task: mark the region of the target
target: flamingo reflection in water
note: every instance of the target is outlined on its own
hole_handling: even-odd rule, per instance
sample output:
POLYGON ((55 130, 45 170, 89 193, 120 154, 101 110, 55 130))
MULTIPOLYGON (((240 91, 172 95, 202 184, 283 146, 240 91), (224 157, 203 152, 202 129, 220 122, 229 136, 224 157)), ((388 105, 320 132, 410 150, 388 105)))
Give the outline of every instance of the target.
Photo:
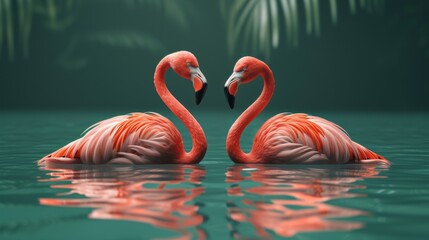
POLYGON ((202 181, 206 173, 205 169, 196 165, 163 165, 159 167, 155 165, 147 166, 114 166, 106 165, 102 166, 80 165, 63 165, 56 167, 49 166, 44 169, 52 171, 46 174, 51 178, 39 181, 53 182, 50 188, 68 189, 68 192, 59 194, 62 198, 39 198, 40 204, 54 206, 85 207, 95 208, 88 216, 93 219, 106 219, 136 221, 149 224, 155 227, 174 231, 181 235, 178 239, 190 239, 194 238, 205 239, 206 235, 205 231, 199 227, 204 221, 204 217, 199 211, 199 207, 194 199, 204 192, 202 181), (86 198, 64 198, 65 195, 77 194, 86 198), (192 232, 196 232, 197 236, 193 236, 192 232), (71 181, 65 185, 64 181, 71 181))
POLYGON ((281 237, 290 237, 302 232, 335 231, 347 231, 362 228, 364 224, 345 219, 337 220, 343 218, 367 215, 369 212, 331 205, 327 200, 363 197, 366 195, 350 192, 351 189, 364 188, 366 186, 353 183, 357 181, 369 178, 384 178, 378 175, 380 170, 373 166, 368 165, 314 168, 310 168, 295 166, 273 165, 248 165, 236 165, 229 168, 226 174, 226 182, 231 184, 228 190, 228 195, 234 199, 228 202, 228 215, 231 229, 234 239, 240 239, 248 236, 240 231, 239 223, 249 223, 254 229, 257 235, 264 238, 271 238, 270 231, 281 237))

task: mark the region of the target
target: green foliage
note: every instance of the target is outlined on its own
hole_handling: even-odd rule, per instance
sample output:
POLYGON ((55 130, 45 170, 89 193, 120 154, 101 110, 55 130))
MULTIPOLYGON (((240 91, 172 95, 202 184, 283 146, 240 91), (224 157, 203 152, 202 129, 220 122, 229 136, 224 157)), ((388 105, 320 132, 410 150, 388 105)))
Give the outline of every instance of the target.
MULTIPOLYGON (((52 31, 61 31, 66 29, 74 23, 75 19, 74 14, 77 7, 92 3, 88 1, 70 0, 0 0, 0 61, 2 56, 2 48, 6 48, 8 52, 8 60, 13 61, 16 55, 17 45, 20 44, 20 50, 24 58, 29 57, 29 46, 31 29, 33 22, 34 15, 37 15, 46 20, 43 26, 52 31)), ((85 65, 87 61, 83 59, 65 60, 72 55, 71 51, 77 50, 75 49, 84 42, 97 42, 103 45, 115 47, 122 47, 143 49, 151 51, 166 52, 165 47, 159 40, 147 33, 143 33, 140 31, 114 31, 95 32, 91 34, 85 34, 79 33, 75 36, 71 37, 71 40, 61 57, 62 65, 66 65, 70 64, 71 68, 78 68, 85 65)), ((183 29, 187 28, 189 24, 186 14, 190 7, 182 1, 169 0, 165 1, 153 0, 126 0, 119 3, 147 11, 157 10, 162 11, 166 18, 183 29)), ((105 1, 97 4, 107 4, 118 3, 118 1, 105 1)))
POLYGON ((70 13, 74 8, 75 4, 75 0, 4 0, 0 0, 0 61, 2 56, 2 48, 5 47, 7 48, 8 59, 12 62, 15 58, 15 52, 19 49, 25 59, 29 56, 29 46, 31 29, 33 22, 34 15, 38 15, 47 20, 46 27, 53 30, 62 30, 69 26, 74 21, 70 13))
MULTIPOLYGON (((359 10, 364 10, 370 13, 383 12, 385 0, 350 0, 346 1, 330 0, 325 1, 317 0, 220 0, 220 10, 227 21, 227 45, 231 56, 240 48, 248 52, 249 48, 254 55, 260 53, 268 59, 272 50, 277 48, 284 42, 291 47, 298 47, 299 43, 300 28, 304 27, 307 35, 321 36, 321 14, 325 14, 321 9, 328 9, 333 24, 337 24, 338 18, 339 4, 348 4, 350 13, 354 14, 359 10), (329 8, 321 8, 325 4, 329 4, 329 8)), ((31 30, 35 16, 45 20, 44 26, 50 31, 63 31, 75 22, 76 8, 88 5, 91 1, 69 0, 0 0, 0 61, 2 56, 7 54, 9 60, 13 61, 19 53, 26 59, 29 55, 29 47, 31 30)), ((96 33, 91 34, 79 33, 69 39, 75 39, 70 42, 63 56, 71 56, 70 51, 74 51, 76 47, 84 42, 97 41, 102 44, 117 47, 135 48, 162 52, 166 49, 155 37, 146 32, 139 30, 135 32, 130 31, 122 32, 114 30, 100 32, 96 30, 96 33)), ((167 20, 183 29, 187 29, 190 24, 187 15, 194 10, 193 5, 186 1, 168 0, 126 0, 119 3, 132 8, 142 10, 142 14, 146 11, 160 11, 167 20)), ((98 1, 96 5, 107 4, 117 4, 119 1, 98 1)))
POLYGON ((71 70, 79 69, 84 67, 88 64, 88 60, 86 56, 76 56, 75 52, 85 44, 91 44, 103 47, 118 47, 134 49, 155 53, 167 54, 167 48, 155 37, 144 32, 136 31, 101 31, 99 32, 93 32, 89 34, 76 36, 72 39, 60 58, 60 65, 65 68, 71 70))
MULTIPOLYGON (((89 33, 81 33, 74 35, 65 50, 61 55, 59 61, 60 65, 66 69, 75 70, 85 67, 89 61, 88 56, 76 53, 86 45, 101 47, 126 48, 139 50, 155 54, 168 54, 167 48, 163 42, 155 35, 151 33, 146 29, 140 30, 114 30, 93 31, 89 33)), ((169 0, 164 1, 154 0, 127 0, 120 3, 141 12, 142 16, 149 11, 154 10, 164 15, 171 23, 175 24, 182 29, 186 29, 189 25, 187 14, 192 8, 183 1, 169 0)), ((117 1, 108 1, 103 4, 117 3, 117 1)))
POLYGON ((173 0, 126 0, 125 2, 128 6, 133 7, 139 7, 145 9, 154 9, 163 12, 163 15, 174 23, 179 25, 180 28, 187 29, 189 25, 188 17, 187 19, 186 15, 188 11, 192 9, 192 5, 187 4, 187 2, 182 0, 181 1, 173 0))
POLYGON ((5 43, 7 46, 9 59, 13 61, 15 55, 14 50, 14 40, 13 21, 12 23, 13 16, 13 12, 11 11, 12 5, 10 0, 1 0, 0 3, 0 50, 1 50, 3 42, 3 38, 5 38, 5 43))
MULTIPOLYGON (((282 29, 284 30, 287 44, 296 48, 299 43, 299 29, 301 24, 305 24, 306 34, 318 37, 321 35, 321 4, 329 3, 330 14, 332 23, 336 24, 338 20, 338 3, 341 1, 333 0, 326 1, 312 0, 243 0, 227 1, 225 0, 221 2, 221 7, 227 20, 227 33, 228 49, 231 56, 239 45, 245 50, 250 48, 253 53, 261 53, 268 59, 272 50, 279 47, 282 29), (304 14, 305 23, 299 23, 301 14, 304 14)), ((375 12, 382 12, 384 5, 384 0, 352 0, 348 1, 350 12, 356 14, 358 3, 361 10, 365 10, 370 13, 375 12)))

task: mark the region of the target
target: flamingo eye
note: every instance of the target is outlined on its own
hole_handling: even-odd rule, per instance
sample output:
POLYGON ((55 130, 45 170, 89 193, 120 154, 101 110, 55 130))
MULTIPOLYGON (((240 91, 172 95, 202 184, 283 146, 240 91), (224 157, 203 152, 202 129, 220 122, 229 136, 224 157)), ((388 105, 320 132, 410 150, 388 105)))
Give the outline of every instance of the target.
POLYGON ((187 67, 198 68, 198 65, 197 64, 193 64, 190 62, 186 62, 187 66, 187 67))
POLYGON ((242 67, 241 69, 236 72, 244 72, 248 69, 246 67, 242 67))
POLYGON ((187 63, 187 67, 190 68, 198 68, 198 65, 194 65, 190 63, 187 63))

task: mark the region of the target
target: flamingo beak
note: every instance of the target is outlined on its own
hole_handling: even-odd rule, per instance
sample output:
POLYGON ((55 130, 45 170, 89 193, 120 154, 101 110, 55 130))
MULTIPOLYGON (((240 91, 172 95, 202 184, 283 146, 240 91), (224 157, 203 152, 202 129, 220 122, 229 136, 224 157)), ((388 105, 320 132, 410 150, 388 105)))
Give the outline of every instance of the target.
POLYGON ((207 89, 207 83, 203 83, 203 85, 202 89, 196 92, 195 93, 196 104, 199 105, 203 98, 207 89))
POLYGON ((201 102, 204 96, 207 89, 207 81, 205 77, 201 71, 198 67, 196 68, 190 67, 191 76, 191 80, 192 79, 195 92, 195 97, 196 103, 198 106, 201 102))
POLYGON ((225 96, 229 105, 231 109, 233 109, 235 104, 235 97, 236 96, 229 94, 228 87, 225 86, 224 89, 225 96))
POLYGON ((235 96, 242 77, 242 72, 234 72, 228 79, 225 84, 224 89, 225 96, 231 109, 233 109, 235 104, 235 96))

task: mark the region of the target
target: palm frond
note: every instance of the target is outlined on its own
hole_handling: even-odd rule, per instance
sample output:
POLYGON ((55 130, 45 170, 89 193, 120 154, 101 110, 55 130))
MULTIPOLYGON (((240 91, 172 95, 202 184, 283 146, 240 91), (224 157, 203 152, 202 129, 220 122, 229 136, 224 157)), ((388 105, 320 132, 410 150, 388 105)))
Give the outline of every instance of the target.
POLYGON ((1 59, 3 47, 7 47, 8 59, 11 61, 15 60, 16 52, 22 52, 22 56, 26 59, 29 55, 29 49, 30 35, 34 14, 40 15, 48 19, 47 26, 53 30, 61 30, 70 25, 73 19, 68 13, 73 8, 75 0, 23 0, 18 0, 14 1, 8 0, 0 0, 0 61, 1 59))
POLYGON ((3 31, 3 3, 4 2, 0 1, 0 61, 1 59, 2 54, 3 38, 3 34, 4 36, 3 31))
MULTIPOLYGON (((294 32, 293 34, 294 28, 294 21, 291 7, 288 0, 282 0, 281 3, 284 15, 285 24, 286 28, 286 33, 287 41, 290 45, 293 41, 294 32)), ((274 49, 278 47, 278 43, 275 47, 273 44, 274 49)), ((278 32, 281 32, 279 31, 281 30, 277 29, 278 32)))
POLYGON ((297 5, 297 0, 289 0, 290 4, 292 18, 291 18, 293 30, 293 46, 296 47, 298 46, 299 34, 299 30, 298 25, 299 27, 299 21, 297 5))
POLYGON ((31 28, 32 21, 33 5, 33 1, 31 0, 18 0, 19 18, 19 23, 21 31, 20 30, 21 44, 23 55, 26 59, 29 55, 29 40, 31 28))
POLYGON ((312 8, 312 0, 304 0, 305 13, 306 19, 306 30, 307 34, 311 34, 313 30, 313 16, 312 12, 313 12, 311 8, 312 8))
POLYGON ((6 35, 6 39, 9 59, 12 60, 14 59, 14 51, 15 53, 14 46, 14 39, 13 22, 13 18, 12 5, 10 0, 3 0, 3 5, 2 10, 3 8, 3 13, 0 15, 4 15, 5 19, 4 26, 6 35))
MULTIPOLYGON (((321 36, 321 4, 326 3, 319 0, 305 0, 301 1, 293 0, 238 0, 234 1, 222 1, 222 7, 223 11, 230 10, 226 13, 227 25, 227 40, 229 52, 232 55, 238 44, 242 46, 246 51, 250 44, 251 52, 264 55, 268 59, 272 50, 278 48, 281 42, 282 30, 284 30, 287 44, 297 48, 299 41, 299 18, 299 14, 304 14, 305 31, 308 35, 321 36), (239 44, 240 40, 244 44, 239 44), (279 23, 284 22, 284 24, 279 23)), ((381 13, 384 8, 384 0, 357 0, 349 0, 348 4, 351 13, 355 14, 358 7, 370 13, 381 13)), ((329 0, 329 12, 332 24, 336 24, 338 20, 338 0, 329 0)))
POLYGON ((278 11, 276 7, 276 1, 274 0, 270 0, 269 3, 271 15, 272 31, 272 41, 271 43, 272 45, 277 47, 279 42, 279 22, 278 11))
POLYGON ((331 16, 331 20, 335 25, 337 22, 337 1, 335 0, 330 0, 330 8, 331 16))
POLYGON ((171 22, 177 24, 182 28, 187 30, 189 23, 187 15, 192 9, 192 5, 186 4, 187 2, 183 1, 169 0, 127 0, 125 3, 132 7, 149 7, 147 8, 163 11, 165 17, 173 21, 171 22))
POLYGON ((142 49, 156 53, 166 53, 167 49, 158 39, 151 35, 138 31, 103 31, 89 34, 85 37, 87 40, 98 44, 115 47, 120 47, 138 49, 142 49))
MULTIPOLYGON (((16 50, 20 50, 26 59, 29 55, 29 46, 32 23, 34 15, 38 15, 46 19, 45 26, 52 31, 60 31, 68 28, 74 22, 74 18, 72 13, 78 4, 78 0, 0 0, 0 59, 1 61, 3 47, 7 49, 8 59, 11 61, 15 60, 16 50)), ((187 15, 189 11, 192 11, 192 7, 178 1, 140 0, 129 0, 124 2, 132 6, 141 6, 148 7, 149 10, 156 9, 163 11, 166 17, 171 19, 173 23, 178 24, 181 28, 186 29, 189 25, 187 15)), ((111 44, 124 47, 133 47, 140 48, 144 46, 150 46, 154 47, 155 51, 161 51, 162 46, 158 45, 148 37, 143 37, 140 35, 125 35, 120 38, 117 33, 109 36, 105 32, 104 35, 92 36, 94 41, 99 41, 105 44, 111 44)))
POLYGON ((93 32, 89 34, 75 36, 71 40, 69 44, 61 55, 59 61, 60 65, 66 69, 71 70, 76 70, 84 67, 89 63, 88 56, 77 56, 76 51, 82 48, 82 45, 86 45, 91 44, 100 47, 126 48, 139 50, 156 54, 167 54, 167 47, 159 41, 156 37, 141 31, 116 31, 107 31, 93 32))
POLYGON ((354 15, 356 12, 356 0, 349 0, 349 2, 350 12, 354 15))
POLYGON ((246 33, 250 33, 252 25, 250 24, 245 25, 247 21, 251 21, 252 19, 248 18, 252 15, 251 11, 254 10, 253 6, 258 2, 254 1, 253 1, 247 4, 247 0, 237 0, 235 5, 233 5, 231 9, 231 13, 233 16, 237 16, 238 17, 233 19, 235 23, 236 24, 229 24, 227 30, 228 37, 229 36, 233 36, 227 39, 227 41, 228 49, 231 55, 235 45, 237 44, 236 41, 238 40, 240 33, 239 31, 236 31, 236 29, 242 29, 244 25, 245 26, 247 27, 247 31, 244 32, 246 33), (242 10, 241 14, 239 14, 240 9, 241 10, 242 10))
POLYGON ((312 4, 313 4, 312 8, 313 12, 312 15, 313 13, 314 27, 315 25, 314 30, 316 36, 319 37, 321 33, 320 24, 320 13, 319 4, 319 0, 312 0, 312 4))

